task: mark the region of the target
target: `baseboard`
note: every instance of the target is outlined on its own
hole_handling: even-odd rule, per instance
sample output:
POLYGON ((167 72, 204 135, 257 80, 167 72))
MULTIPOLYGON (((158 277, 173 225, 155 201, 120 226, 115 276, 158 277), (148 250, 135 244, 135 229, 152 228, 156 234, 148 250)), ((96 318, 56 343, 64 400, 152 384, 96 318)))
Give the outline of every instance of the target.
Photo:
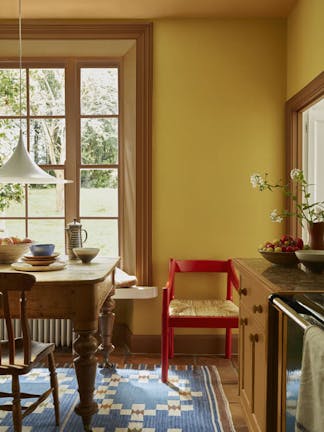
MULTIPOLYGON (((225 341, 225 335, 175 335, 175 353, 192 355, 197 354, 203 354, 224 355, 225 341)), ((127 346, 130 352, 137 354, 142 353, 160 353, 161 349, 161 339, 160 335, 134 335, 127 326, 121 324, 117 324, 114 329, 113 344, 117 347, 127 346)), ((232 338, 232 350, 233 354, 237 354, 238 350, 238 335, 234 334, 232 338)))

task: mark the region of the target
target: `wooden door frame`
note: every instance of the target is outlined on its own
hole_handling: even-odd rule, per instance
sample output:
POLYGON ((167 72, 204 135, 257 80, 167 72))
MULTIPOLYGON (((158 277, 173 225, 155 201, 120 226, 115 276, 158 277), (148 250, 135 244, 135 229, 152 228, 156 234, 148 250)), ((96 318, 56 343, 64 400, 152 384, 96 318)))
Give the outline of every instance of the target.
MULTIPOLYGON (((324 72, 322 72, 301 90, 286 102, 286 171, 287 179, 288 181, 290 171, 294 168, 302 169, 302 159, 303 155, 302 150, 302 113, 308 108, 320 99, 324 97, 324 72)), ((286 219, 287 227, 287 232, 295 236, 301 236, 301 228, 296 217, 295 216, 286 219)), ((287 208, 292 213, 294 204, 291 200, 287 201, 287 208)))

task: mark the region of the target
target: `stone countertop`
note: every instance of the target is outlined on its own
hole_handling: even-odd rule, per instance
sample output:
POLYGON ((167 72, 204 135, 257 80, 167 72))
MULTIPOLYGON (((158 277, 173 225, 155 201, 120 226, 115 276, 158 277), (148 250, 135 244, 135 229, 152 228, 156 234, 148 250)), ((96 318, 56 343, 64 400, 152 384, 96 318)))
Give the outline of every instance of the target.
POLYGON ((305 269, 301 264, 291 267, 286 267, 272 264, 262 258, 234 258, 233 262, 238 272, 244 272, 256 276, 266 284, 272 292, 288 293, 297 292, 304 292, 308 293, 315 292, 324 292, 324 274, 313 273, 305 269))

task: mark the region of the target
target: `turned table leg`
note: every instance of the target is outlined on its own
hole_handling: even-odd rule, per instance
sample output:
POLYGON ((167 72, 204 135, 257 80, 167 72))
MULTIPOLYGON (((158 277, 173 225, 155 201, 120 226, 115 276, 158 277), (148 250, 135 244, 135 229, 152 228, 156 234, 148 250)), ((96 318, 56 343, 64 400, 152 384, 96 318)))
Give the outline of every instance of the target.
POLYGON ((77 331, 78 335, 73 345, 74 346, 74 350, 77 356, 74 360, 76 375, 78 383, 78 388, 80 400, 74 411, 82 417, 84 431, 89 432, 91 431, 91 423, 92 415, 98 411, 98 406, 93 398, 97 365, 97 359, 95 354, 98 346, 97 340, 94 336, 95 331, 77 331))
POLYGON ((112 342, 112 336, 115 317, 115 313, 113 312, 115 307, 115 300, 111 297, 115 294, 115 289, 113 288, 104 303, 102 307, 101 312, 99 318, 99 326, 101 338, 101 342, 100 349, 103 356, 103 362, 99 366, 106 368, 110 368, 115 367, 113 363, 109 361, 109 355, 113 352, 115 348, 112 342))

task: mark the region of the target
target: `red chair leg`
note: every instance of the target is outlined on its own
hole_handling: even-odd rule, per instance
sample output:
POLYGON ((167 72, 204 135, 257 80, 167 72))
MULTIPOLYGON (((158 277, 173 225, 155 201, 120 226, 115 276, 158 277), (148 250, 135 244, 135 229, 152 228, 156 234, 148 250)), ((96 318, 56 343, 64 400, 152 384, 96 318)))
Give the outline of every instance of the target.
POLYGON ((230 328, 226 328, 226 333, 225 350, 225 356, 227 359, 231 359, 232 353, 232 329, 230 328))
POLYGON ((170 331, 168 327, 166 322, 162 322, 162 336, 161 357, 161 368, 162 382, 167 382, 168 378, 169 348, 169 341, 170 337, 169 332, 170 331))
POLYGON ((174 328, 169 328, 169 358, 173 358, 174 356, 174 328))

